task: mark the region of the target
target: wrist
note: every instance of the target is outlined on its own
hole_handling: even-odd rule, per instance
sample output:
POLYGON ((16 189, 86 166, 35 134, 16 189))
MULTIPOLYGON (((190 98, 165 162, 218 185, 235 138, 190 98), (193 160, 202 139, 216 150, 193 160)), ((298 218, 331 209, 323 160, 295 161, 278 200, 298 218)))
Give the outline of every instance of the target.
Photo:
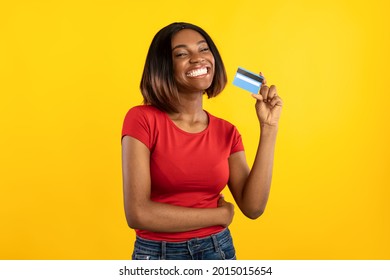
POLYGON ((225 206, 223 207, 218 207, 219 211, 220 210, 216 218, 218 218, 214 221, 218 221, 218 225, 220 225, 224 227, 226 227, 231 223, 232 219, 232 214, 231 212, 232 210, 225 206))
POLYGON ((219 212, 217 216, 218 218, 218 224, 223 225, 225 225, 227 223, 228 217, 228 213, 227 209, 226 209, 223 207, 219 207, 219 212))
POLYGON ((278 129, 278 124, 273 125, 264 123, 260 123, 260 129, 262 133, 265 132, 273 133, 277 133, 278 129))

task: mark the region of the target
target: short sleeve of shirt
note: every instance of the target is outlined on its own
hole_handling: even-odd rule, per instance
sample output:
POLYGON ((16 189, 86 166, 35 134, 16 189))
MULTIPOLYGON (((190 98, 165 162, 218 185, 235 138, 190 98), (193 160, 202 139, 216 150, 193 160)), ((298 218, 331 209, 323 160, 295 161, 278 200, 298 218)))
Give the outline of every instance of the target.
POLYGON ((240 134, 236 128, 234 127, 233 135, 232 140, 232 146, 230 154, 232 154, 240 151, 244 151, 244 146, 242 140, 242 138, 240 134))
POLYGON ((130 136, 140 141, 146 145, 150 150, 152 145, 151 142, 151 132, 150 121, 149 123, 147 112, 143 110, 143 106, 138 106, 130 109, 127 113, 124 120, 122 130, 122 138, 125 136, 130 136))

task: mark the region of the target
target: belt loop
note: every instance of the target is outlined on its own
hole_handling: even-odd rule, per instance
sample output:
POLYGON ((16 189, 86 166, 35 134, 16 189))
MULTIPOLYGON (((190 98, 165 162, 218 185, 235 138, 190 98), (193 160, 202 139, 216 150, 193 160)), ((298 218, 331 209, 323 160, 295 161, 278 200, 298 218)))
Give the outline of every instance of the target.
POLYGON ((162 241, 161 244, 161 259, 164 260, 166 259, 166 241, 162 241))
POLYGON ((217 252, 221 251, 220 250, 218 241, 216 235, 212 234, 211 236, 216 253, 217 252))

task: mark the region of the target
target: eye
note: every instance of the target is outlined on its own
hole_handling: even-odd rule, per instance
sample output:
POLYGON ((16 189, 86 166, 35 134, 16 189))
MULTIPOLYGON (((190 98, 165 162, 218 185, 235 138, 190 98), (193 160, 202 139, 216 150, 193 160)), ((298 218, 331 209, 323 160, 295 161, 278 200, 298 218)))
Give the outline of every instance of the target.
POLYGON ((205 52, 209 51, 209 48, 207 47, 202 47, 200 50, 201 52, 205 52))
POLYGON ((184 57, 188 54, 185 52, 178 52, 177 54, 176 52, 174 56, 180 58, 180 57, 184 57))

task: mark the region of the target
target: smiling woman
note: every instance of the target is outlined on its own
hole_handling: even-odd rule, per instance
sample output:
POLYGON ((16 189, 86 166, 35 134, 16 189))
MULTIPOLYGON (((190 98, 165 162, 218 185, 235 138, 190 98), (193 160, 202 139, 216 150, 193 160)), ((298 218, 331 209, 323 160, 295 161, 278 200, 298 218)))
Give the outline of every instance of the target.
POLYGON ((173 61, 174 77, 178 87, 179 92, 185 93, 186 92, 194 92, 195 94, 199 93, 203 94, 204 90, 209 88, 213 80, 214 72, 214 57, 202 35, 196 31, 189 29, 184 29, 177 33, 172 39, 172 47, 173 61))
POLYGON ((156 34, 149 49, 141 82, 141 89, 145 105, 133 107, 129 110, 124 121, 122 133, 122 164, 125 212, 129 227, 135 229, 137 235, 132 258, 144 260, 149 259, 236 259, 235 249, 228 227, 232 221, 234 214, 233 204, 225 201, 220 194, 227 184, 241 211, 249 218, 256 219, 262 214, 267 203, 270 188, 275 144, 282 102, 274 86, 268 87, 264 82, 259 93, 252 96, 256 99, 256 110, 260 123, 261 131, 258 153, 251 171, 245 157, 241 136, 234 125, 205 111, 203 107, 203 94, 207 94, 209 98, 217 96, 224 88, 227 80, 224 65, 217 49, 209 35, 200 27, 186 23, 174 23, 162 29, 156 34))
POLYGON ((179 99, 179 95, 175 77, 173 59, 178 68, 179 61, 186 62, 191 56, 192 60, 197 57, 192 57, 203 53, 208 53, 212 58, 212 65, 209 61, 209 67, 213 72, 210 76, 212 84, 202 90, 202 93, 206 92, 209 98, 217 96, 225 87, 227 80, 225 68, 218 50, 211 38, 204 30, 197 26, 186 23, 174 23, 160 30, 154 38, 150 46, 147 56, 141 82, 141 91, 144 98, 144 103, 152 105, 166 112, 178 112, 177 105, 179 99), (189 38, 196 33, 196 37, 190 42, 184 41, 180 41, 182 37, 189 38), (189 44, 196 44, 190 48, 189 44))

